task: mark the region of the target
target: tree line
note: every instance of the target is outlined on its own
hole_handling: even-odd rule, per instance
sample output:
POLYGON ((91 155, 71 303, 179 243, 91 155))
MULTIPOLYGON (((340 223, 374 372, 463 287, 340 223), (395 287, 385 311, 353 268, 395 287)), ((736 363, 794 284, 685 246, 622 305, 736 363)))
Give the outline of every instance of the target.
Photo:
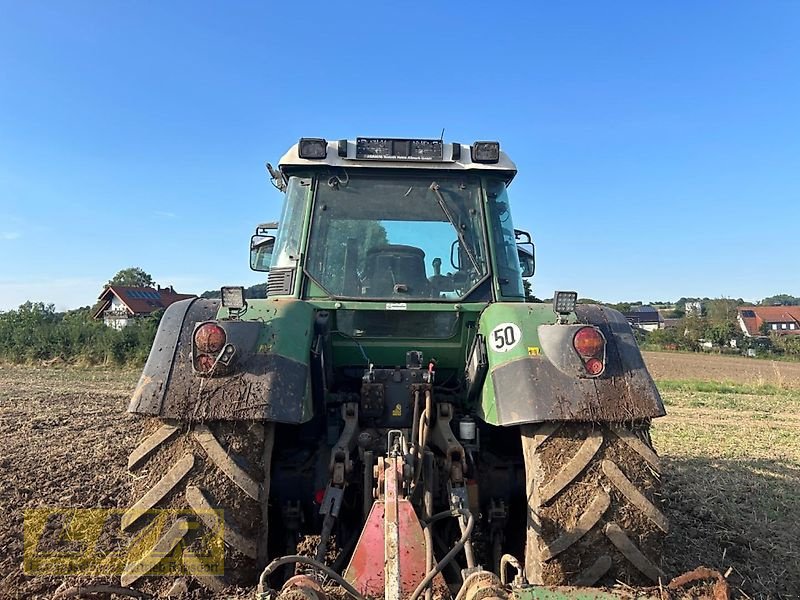
POLYGON ((147 317, 138 319, 132 324, 118 331, 92 318, 92 308, 85 307, 65 312, 56 312, 53 304, 26 302, 17 309, 0 313, 0 359, 11 362, 21 363, 47 361, 55 359, 92 365, 143 365, 149 353, 163 311, 158 311, 147 317))
MULTIPOLYGON (((21 305, 18 309, 0 313, 0 360, 19 363, 63 360, 71 363, 143 366, 149 353, 163 310, 156 311, 147 317, 141 318, 121 330, 115 330, 92 318, 99 306, 81 308, 64 312, 56 312, 53 304, 29 301, 21 305)), ((155 282, 151 276, 138 266, 120 270, 105 286, 116 285, 140 287, 154 286, 155 282)))
MULTIPOLYGON (((56 312, 53 304, 26 302, 17 309, 0 313, 0 360, 15 362, 32 362, 59 359, 69 362, 111 365, 144 365, 164 310, 135 320, 122 330, 116 330, 91 317, 98 307, 85 307, 64 312, 56 312)), ((636 330, 640 343, 653 348, 696 351, 711 346, 719 351, 737 352, 753 348, 758 354, 778 354, 800 357, 800 335, 778 335, 773 333, 756 338, 747 338, 737 323, 737 306, 753 305, 740 299, 682 298, 675 302, 650 303, 661 309, 664 316, 681 319, 676 326, 647 333, 636 330), (703 310, 699 313, 685 310, 689 302, 700 302, 703 310)), ((137 266, 119 271, 106 285, 148 286, 156 285, 151 276, 137 266)), ((757 305, 800 305, 800 298, 785 293, 762 299, 757 305)), ((262 283, 246 288, 246 298, 266 298, 266 284, 262 283)), ((603 303, 624 312, 643 304, 639 302, 603 303)), ((528 302, 543 302, 533 295, 527 279, 525 290, 528 302)), ((204 292, 201 297, 219 297, 219 291, 204 292)), ((604 304, 587 298, 579 302, 604 304)))

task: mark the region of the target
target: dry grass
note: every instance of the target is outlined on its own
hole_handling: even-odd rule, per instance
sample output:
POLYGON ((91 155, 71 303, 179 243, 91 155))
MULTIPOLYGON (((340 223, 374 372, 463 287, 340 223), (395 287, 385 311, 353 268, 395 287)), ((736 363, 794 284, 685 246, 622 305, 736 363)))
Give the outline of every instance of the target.
POLYGON ((671 528, 665 553, 669 570, 674 573, 704 564, 724 572, 731 568, 730 581, 744 598, 800 598, 800 400, 800 365, 703 355, 647 353, 645 357, 659 384, 669 415, 653 423, 653 440, 664 461, 664 488, 671 528))

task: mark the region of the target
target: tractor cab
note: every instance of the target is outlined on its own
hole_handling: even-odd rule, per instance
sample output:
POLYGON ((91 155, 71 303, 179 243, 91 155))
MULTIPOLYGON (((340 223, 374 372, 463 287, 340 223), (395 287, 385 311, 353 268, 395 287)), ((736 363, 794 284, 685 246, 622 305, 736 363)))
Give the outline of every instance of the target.
POLYGON ((517 169, 495 142, 477 142, 471 146, 428 140, 361 138, 331 142, 316 138, 303 138, 281 160, 277 171, 269 167, 276 187, 285 192, 285 202, 275 240, 269 244, 260 226, 251 246, 251 265, 257 270, 266 270, 265 256, 269 255, 269 295, 321 299, 432 303, 516 301, 524 300, 523 273, 522 264, 530 265, 533 252, 529 234, 513 229, 507 189, 517 169), (525 248, 517 248, 517 239, 524 240, 525 248))

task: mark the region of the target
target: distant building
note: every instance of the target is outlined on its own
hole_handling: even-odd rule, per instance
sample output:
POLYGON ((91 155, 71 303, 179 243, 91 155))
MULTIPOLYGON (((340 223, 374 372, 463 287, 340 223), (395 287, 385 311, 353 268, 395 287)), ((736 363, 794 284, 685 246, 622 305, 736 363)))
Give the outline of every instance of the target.
POLYGON ((682 319, 680 318, 663 318, 663 328, 665 329, 676 328, 680 326, 682 319))
POLYGON ((98 299, 98 307, 93 315, 93 319, 101 319, 108 326, 120 331, 135 319, 149 315, 157 310, 165 308, 177 301, 195 297, 194 295, 176 293, 172 286, 163 288, 118 286, 114 285, 105 288, 98 299))
POLYGON ((693 315, 699 317, 702 315, 702 302, 698 301, 689 301, 685 303, 684 311, 685 310, 685 315, 689 316, 693 315))
POLYGON ((663 328, 663 319, 657 309, 648 305, 634 307, 628 312, 623 314, 632 327, 648 331, 652 331, 663 328))
POLYGON ((737 308, 737 320, 740 327, 747 337, 757 337, 765 334, 761 332, 765 328, 769 333, 782 334, 800 334, 800 306, 746 306, 737 308))

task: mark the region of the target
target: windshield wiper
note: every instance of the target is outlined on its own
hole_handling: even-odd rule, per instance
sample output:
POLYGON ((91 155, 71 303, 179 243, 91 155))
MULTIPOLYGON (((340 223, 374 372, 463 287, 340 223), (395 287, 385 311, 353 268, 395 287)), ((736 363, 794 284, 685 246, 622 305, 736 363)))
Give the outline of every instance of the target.
POLYGON ((477 261, 467 243, 461 228, 457 225, 453 216, 449 209, 445 200, 440 191, 440 187, 438 183, 434 181, 429 188, 435 195, 438 203, 448 220, 455 230, 460 244, 475 269, 476 274, 480 274, 481 270, 478 266, 477 261))

